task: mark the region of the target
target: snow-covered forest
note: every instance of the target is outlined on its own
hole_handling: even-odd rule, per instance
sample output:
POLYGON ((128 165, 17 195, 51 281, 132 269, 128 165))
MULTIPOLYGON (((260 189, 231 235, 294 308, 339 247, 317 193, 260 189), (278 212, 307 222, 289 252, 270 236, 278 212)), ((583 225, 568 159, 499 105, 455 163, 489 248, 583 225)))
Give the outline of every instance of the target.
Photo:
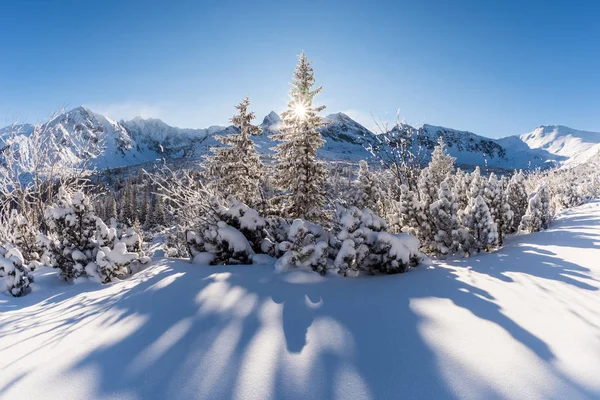
POLYGON ((66 285, 84 277, 106 284, 143 270, 157 250, 169 257, 188 257, 194 265, 251 265, 271 257, 276 272, 305 269, 324 275, 336 273, 345 276, 404 273, 431 258, 465 257, 502 248, 506 235, 531 233, 547 229, 557 213, 598 197, 600 190, 600 173, 595 162, 567 168, 512 172, 501 176, 479 167, 470 172, 456 168, 441 136, 427 164, 421 159, 418 131, 400 121, 391 129, 384 129, 364 144, 373 157, 356 165, 327 163, 317 157, 317 151, 324 143, 319 130, 324 123, 319 113, 326 108, 317 101, 322 88, 317 85, 311 63, 303 52, 294 71, 287 109, 282 115, 282 128, 271 137, 277 142, 272 159, 261 159, 251 138, 262 133, 247 97, 237 105, 231 121, 236 130, 217 138, 223 146, 214 147, 200 164, 183 168, 166 165, 121 176, 89 167, 102 148, 102 136, 79 135, 70 138, 77 151, 66 158, 61 143, 48 143, 43 124, 35 127, 29 137, 29 151, 15 142, 3 149, 0 189, 2 195, 1 272, 7 292, 16 297, 26 295, 34 284, 32 271, 43 266, 57 268, 66 285))

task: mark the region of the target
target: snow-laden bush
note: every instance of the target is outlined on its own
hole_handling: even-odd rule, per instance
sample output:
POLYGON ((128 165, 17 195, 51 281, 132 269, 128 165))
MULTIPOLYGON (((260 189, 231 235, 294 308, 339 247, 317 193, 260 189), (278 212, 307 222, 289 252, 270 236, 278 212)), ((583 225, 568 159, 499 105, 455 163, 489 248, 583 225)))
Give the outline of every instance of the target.
POLYGON ((225 264, 251 264, 254 253, 250 244, 244 235, 238 230, 222 221, 215 223, 208 226, 202 231, 198 233, 191 231, 187 231, 187 241, 190 254, 193 260, 197 260, 199 256, 205 259, 210 259, 210 265, 225 264), (207 258, 207 253, 212 256, 207 258))
MULTIPOLYGON (((187 232, 186 239, 191 258, 195 259, 201 253, 209 253, 213 255, 210 263, 214 265, 219 264, 251 264, 253 255, 264 247, 263 243, 267 234, 265 228, 267 223, 256 211, 230 196, 224 204, 214 196, 210 201, 210 209, 201 222, 197 230, 187 232)), ((200 256, 204 259, 207 257, 200 256)))
POLYGON ((90 199, 82 192, 77 192, 72 195, 61 186, 58 195, 58 200, 55 205, 47 207, 45 211, 45 217, 50 233, 49 249, 56 267, 60 269, 62 278, 73 283, 77 278, 85 273, 85 268, 88 263, 94 261, 97 247, 96 237, 96 217, 90 199))
POLYGON ((269 255, 273 257, 278 258, 282 256, 284 252, 280 249, 279 244, 288 240, 288 234, 292 221, 278 216, 272 216, 265 219, 266 226, 265 227, 266 234, 261 246, 261 252, 269 255))
POLYGON ((545 184, 541 184, 534 193, 531 194, 526 212, 522 218, 519 230, 529 233, 540 231, 548 228, 550 223, 550 211, 548 190, 545 184))
POLYGON ((132 262, 140 259, 139 254, 134 252, 128 252, 126 242, 118 241, 111 248, 107 246, 100 247, 97 252, 95 262, 89 263, 86 267, 86 271, 88 275, 95 278, 102 283, 109 283, 115 278, 122 279, 131 273, 129 267, 132 262))
POLYGON ((26 217, 14 209, 10 212, 10 216, 8 223, 10 231, 10 242, 21 251, 24 261, 24 265, 26 265, 33 271, 39 264, 40 255, 42 251, 39 246, 37 238, 38 233, 34 227, 29 222, 26 217))
POLYGON ((117 229, 117 222, 112 219, 110 228, 98 217, 96 223, 97 230, 96 235, 98 247, 94 263, 90 262, 86 267, 86 273, 102 283, 108 283, 112 281, 116 278, 122 279, 133 272, 132 267, 140 270, 140 265, 148 263, 151 260, 143 254, 141 236, 131 227, 127 227, 123 229, 117 229))
POLYGON ((49 236, 37 238, 45 250, 42 261, 61 270, 61 275, 66 281, 73 282, 79 277, 85 275, 92 277, 103 283, 107 283, 116 277, 123 277, 131 273, 130 265, 134 262, 145 263, 150 260, 142 254, 140 235, 131 228, 119 232, 114 221, 110 228, 99 218, 95 215, 93 207, 88 197, 82 192, 77 192, 72 195, 59 188, 58 201, 55 205, 47 207, 45 212, 46 222, 49 228, 49 236))
POLYGON ((323 275, 326 273, 328 251, 329 247, 327 234, 321 226, 301 219, 296 219, 289 227, 286 240, 278 244, 279 249, 283 254, 274 265, 277 272, 284 272, 296 268, 310 269, 323 275))
POLYGON ((335 250, 334 265, 340 274, 346 276, 351 271, 354 275, 360 271, 370 274, 378 273, 393 273, 404 272, 420 262, 422 255, 419 250, 420 242, 416 237, 404 233, 398 234, 391 234, 386 231, 387 223, 368 209, 360 210, 356 207, 344 208, 338 205, 336 215, 336 227, 330 239, 331 245, 335 250))
POLYGON ((6 290, 15 297, 19 297, 30 292, 30 285, 34 280, 30 270, 25 264, 23 256, 19 250, 19 249, 12 245, 9 244, 4 247, 0 247, 0 277, 3 276, 5 281, 6 290))

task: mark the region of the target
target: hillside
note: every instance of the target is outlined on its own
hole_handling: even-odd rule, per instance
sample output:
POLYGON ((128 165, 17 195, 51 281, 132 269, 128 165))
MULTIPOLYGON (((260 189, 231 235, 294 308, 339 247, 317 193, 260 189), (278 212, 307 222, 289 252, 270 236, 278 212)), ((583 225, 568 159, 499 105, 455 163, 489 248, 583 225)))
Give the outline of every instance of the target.
POLYGON ((59 281, 54 270, 43 268, 37 271, 34 292, 20 299, 0 294, 0 392, 4 400, 21 399, 254 399, 277 398, 300 399, 384 399, 409 398, 432 399, 591 399, 600 397, 600 336, 600 297, 599 236, 600 203, 592 203, 565 212, 547 232, 509 237, 504 248, 494 253, 419 267, 406 274, 351 279, 300 272, 276 275, 270 263, 252 266, 198 266, 183 260, 155 258, 152 266, 128 279, 107 286, 83 280, 72 286, 59 281))
POLYGON ((537 128, 532 132, 520 135, 520 139, 530 147, 534 149, 542 149, 547 151, 552 154, 567 157, 566 165, 577 165, 586 162, 595 157, 597 157, 600 151, 600 133, 594 132, 582 131, 559 125, 553 125, 549 126, 541 126, 537 128))

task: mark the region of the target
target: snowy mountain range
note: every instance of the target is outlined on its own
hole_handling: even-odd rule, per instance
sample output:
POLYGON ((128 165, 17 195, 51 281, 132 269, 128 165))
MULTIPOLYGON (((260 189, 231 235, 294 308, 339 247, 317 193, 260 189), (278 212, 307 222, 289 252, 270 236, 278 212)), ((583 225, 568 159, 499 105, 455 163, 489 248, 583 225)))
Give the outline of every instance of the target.
MULTIPOLYGON (((128 121, 116 121, 83 107, 79 107, 54 117, 42 125, 43 133, 48 136, 47 142, 60 147, 62 156, 72 158, 81 156, 74 138, 81 135, 101 139, 105 147, 93 164, 100 169, 131 166, 158 160, 198 159, 208 153, 211 147, 221 145, 216 136, 235 132, 234 126, 213 126, 203 129, 184 129, 171 126, 158 119, 143 119, 138 117, 128 121)), ((485 166, 506 169, 530 169, 563 163, 567 165, 586 161, 600 152, 600 133, 578 131, 562 126, 542 126, 527 134, 496 139, 492 139, 467 132, 427 124, 418 129, 425 161, 438 141, 438 137, 442 136, 447 144, 449 153, 456 158, 457 164, 463 166, 485 166)), ((352 162, 373 157, 364 146, 375 134, 342 112, 324 117, 321 132, 326 143, 319 151, 319 157, 328 160, 344 160, 352 162)), ((29 136, 34 129, 34 125, 24 124, 0 128, 0 146, 18 145, 25 157, 27 151, 33 151, 27 145, 29 136)), ((271 149, 276 143, 269 137, 281 127, 281 120, 275 112, 270 112, 262 121, 263 134, 253 138, 259 152, 267 157, 273 153, 271 149)))

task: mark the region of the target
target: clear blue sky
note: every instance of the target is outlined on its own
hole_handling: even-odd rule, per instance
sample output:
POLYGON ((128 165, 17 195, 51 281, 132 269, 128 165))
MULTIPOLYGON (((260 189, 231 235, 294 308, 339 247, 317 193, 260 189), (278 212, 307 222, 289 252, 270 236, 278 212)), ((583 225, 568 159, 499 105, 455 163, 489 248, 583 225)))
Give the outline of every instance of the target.
POLYGON ((397 108, 408 122, 417 125, 427 123, 467 130, 493 137, 527 132, 542 124, 558 124, 600 132, 600 1, 482 1, 328 1, 324 0, 276 1, 122 1, 0 0, 0 125, 17 119, 36 123, 59 108, 83 105, 117 119, 136 116, 157 117, 180 127, 199 127, 227 123, 235 104, 248 94, 260 119, 271 110, 283 110, 297 55, 303 48, 314 62, 317 82, 325 87, 319 99, 330 112, 344 111, 366 125, 372 125, 371 114, 393 120, 397 108))

